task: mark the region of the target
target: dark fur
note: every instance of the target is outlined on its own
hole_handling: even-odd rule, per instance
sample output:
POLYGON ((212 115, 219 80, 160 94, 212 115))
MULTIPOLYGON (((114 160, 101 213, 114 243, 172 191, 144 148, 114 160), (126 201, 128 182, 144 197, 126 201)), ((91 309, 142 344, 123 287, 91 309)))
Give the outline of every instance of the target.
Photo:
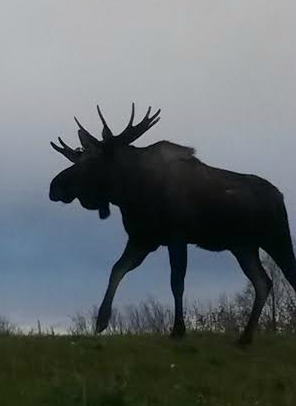
POLYGON ((208 166, 195 157, 193 149, 165 141, 161 141, 147 147, 139 148, 128 145, 116 145, 107 142, 88 148, 81 155, 77 163, 59 174, 52 182, 50 188, 50 200, 70 203, 77 197, 84 208, 98 210, 102 219, 109 215, 109 203, 118 206, 121 212, 124 226, 129 238, 128 244, 125 252, 113 269, 107 292, 98 316, 97 330, 101 331, 106 327, 110 316, 112 300, 119 282, 126 272, 138 266, 149 253, 161 245, 168 246, 172 271, 171 283, 176 307, 175 322, 172 334, 181 337, 185 332, 182 310, 182 299, 187 258, 187 244, 194 244, 208 250, 218 251, 229 250, 234 254, 243 270, 253 283, 256 293, 254 308, 247 326, 241 338, 241 342, 245 343, 251 340, 271 284, 259 260, 259 248, 264 249, 278 264, 293 287, 296 288, 295 264, 286 212, 282 194, 269 182, 257 176, 241 174, 208 166))

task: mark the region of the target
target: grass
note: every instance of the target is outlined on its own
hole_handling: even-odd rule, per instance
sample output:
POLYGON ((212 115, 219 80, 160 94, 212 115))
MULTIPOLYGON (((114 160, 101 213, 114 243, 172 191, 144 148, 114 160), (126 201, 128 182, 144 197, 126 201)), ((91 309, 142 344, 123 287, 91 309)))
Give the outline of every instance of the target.
POLYGON ((184 341, 174 342, 167 337, 151 336, 120 336, 92 338, 52 337, 0 337, 0 402, 2 406, 40 406, 44 405, 65 406, 190 406, 196 405, 235 406, 267 405, 286 406, 296 404, 296 337, 287 336, 259 335, 251 348, 243 350, 234 345, 234 338, 227 335, 201 334, 190 334, 184 341))

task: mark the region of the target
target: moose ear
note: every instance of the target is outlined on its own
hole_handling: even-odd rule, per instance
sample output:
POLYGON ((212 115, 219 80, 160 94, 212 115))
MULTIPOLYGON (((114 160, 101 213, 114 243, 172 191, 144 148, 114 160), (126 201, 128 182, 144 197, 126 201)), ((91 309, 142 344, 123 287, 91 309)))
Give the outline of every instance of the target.
POLYGON ((101 149, 101 142, 91 135, 80 123, 77 119, 78 118, 74 117, 75 121, 79 127, 78 134, 82 147, 86 150, 101 149))

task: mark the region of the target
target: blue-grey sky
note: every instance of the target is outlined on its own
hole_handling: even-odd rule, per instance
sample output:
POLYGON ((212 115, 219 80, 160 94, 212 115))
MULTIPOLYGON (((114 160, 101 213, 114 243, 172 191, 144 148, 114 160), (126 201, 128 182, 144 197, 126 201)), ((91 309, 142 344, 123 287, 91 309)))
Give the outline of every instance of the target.
MULTIPOLYGON (((162 108, 161 121, 136 144, 143 146, 164 138, 195 147, 199 158, 207 163, 233 170, 261 175, 276 184, 284 192, 293 235, 296 231, 295 142, 296 118, 296 3, 291 0, 224 0, 161 0, 83 0, 29 0, 11 0, 0 4, 1 93, 0 126, 1 141, 0 178, 0 313, 21 324, 34 324, 38 318, 46 324, 63 324, 77 311, 84 311, 102 299, 111 266, 120 255, 126 240, 118 210, 114 208, 112 218, 105 222, 99 221, 97 214, 80 208, 78 204, 66 205, 49 202, 48 187, 53 176, 68 165, 65 159, 50 148, 49 142, 61 134, 70 145, 78 146, 74 114, 95 134, 100 134, 101 127, 94 106, 100 104, 112 128, 118 133, 129 119, 132 100, 135 104, 139 119, 150 105, 162 108)), ((246 280, 229 254, 213 254, 191 247, 186 289, 188 299, 213 299, 223 292, 232 292, 241 288, 246 280)), ((160 249, 156 254, 152 254, 140 268, 127 276, 119 289, 115 304, 134 303, 151 294, 165 302, 171 302, 168 261, 165 249, 160 249)))

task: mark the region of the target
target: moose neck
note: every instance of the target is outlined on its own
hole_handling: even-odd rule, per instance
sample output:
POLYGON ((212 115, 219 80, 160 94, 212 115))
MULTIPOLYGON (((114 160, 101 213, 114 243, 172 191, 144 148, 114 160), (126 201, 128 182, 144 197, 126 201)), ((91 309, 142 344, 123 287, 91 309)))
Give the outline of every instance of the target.
POLYGON ((112 160, 112 165, 110 165, 109 192, 109 201, 115 205, 122 209, 133 200, 138 191, 139 185, 139 177, 141 170, 141 153, 146 148, 137 148, 133 146, 126 146, 115 151, 112 160))
POLYGON ((110 202, 120 208, 123 213, 129 213, 133 216, 145 212, 154 205, 158 205, 160 196, 163 195, 163 180, 165 176, 169 176, 168 172, 170 167, 181 161, 193 159, 196 163, 200 161, 193 157, 194 149, 185 147, 165 141, 161 141, 154 144, 141 148, 130 146, 125 146, 115 151, 112 164, 110 168, 110 179, 109 183, 110 191, 110 202))

